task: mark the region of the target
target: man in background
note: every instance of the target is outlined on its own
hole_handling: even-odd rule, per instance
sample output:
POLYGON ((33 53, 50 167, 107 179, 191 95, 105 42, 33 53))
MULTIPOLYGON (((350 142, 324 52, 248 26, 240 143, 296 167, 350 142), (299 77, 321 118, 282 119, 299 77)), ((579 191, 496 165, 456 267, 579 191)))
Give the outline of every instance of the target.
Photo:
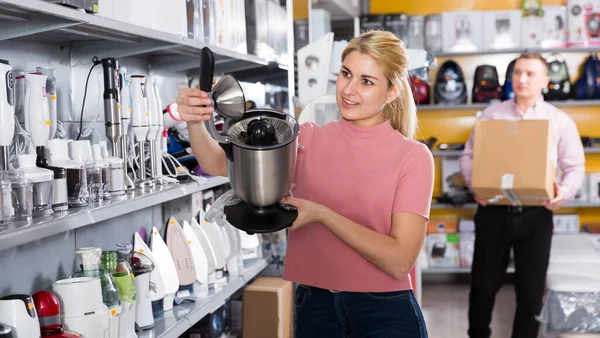
MULTIPOLYGON (((469 299, 469 326, 468 333, 470 338, 487 338, 491 336, 490 323, 496 295, 503 283, 512 247, 514 253, 515 267, 515 286, 517 306, 513 324, 512 338, 534 338, 538 336, 539 323, 535 318, 541 310, 551 246, 553 227, 553 211, 559 208, 564 201, 572 200, 578 191, 584 179, 585 161, 583 146, 575 123, 567 114, 543 100, 542 90, 549 85, 548 67, 544 58, 539 53, 524 53, 516 60, 512 79, 515 98, 486 108, 481 115, 482 119, 522 120, 533 119, 548 119, 557 139, 557 150, 558 166, 562 173, 561 184, 554 183, 555 197, 542 207, 520 207, 487 205, 487 201, 475 196, 478 206, 474 219, 475 225, 475 244, 471 275, 471 287, 469 299)), ((460 158, 460 167, 468 185, 471 186, 471 176, 473 141, 473 131, 460 158)))

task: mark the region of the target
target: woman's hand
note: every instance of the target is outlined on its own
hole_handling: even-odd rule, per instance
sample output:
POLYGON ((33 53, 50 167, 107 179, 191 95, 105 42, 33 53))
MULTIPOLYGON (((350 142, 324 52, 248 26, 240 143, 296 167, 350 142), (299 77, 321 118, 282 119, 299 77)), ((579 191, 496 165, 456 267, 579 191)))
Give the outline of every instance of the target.
POLYGON ((296 207, 298 211, 298 216, 291 227, 289 229, 292 231, 298 230, 308 224, 317 223, 321 222, 323 213, 327 210, 325 207, 317 203, 308 200, 292 197, 285 197, 282 203, 290 205, 296 207))
POLYGON ((181 119, 186 122, 193 123, 201 122, 210 119, 214 111, 212 99, 209 98, 206 92, 196 88, 182 88, 180 91, 176 101, 178 106, 177 108, 181 119))

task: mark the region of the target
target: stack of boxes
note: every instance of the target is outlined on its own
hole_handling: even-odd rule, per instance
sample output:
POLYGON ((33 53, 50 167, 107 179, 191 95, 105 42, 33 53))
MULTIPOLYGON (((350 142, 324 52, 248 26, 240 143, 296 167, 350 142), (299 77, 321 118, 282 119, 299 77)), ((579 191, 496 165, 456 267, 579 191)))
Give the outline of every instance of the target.
POLYGON ((432 218, 428 223, 426 243, 427 255, 427 265, 431 268, 449 268, 470 267, 472 261, 475 235, 473 221, 469 219, 460 219, 449 216, 441 218, 432 218))

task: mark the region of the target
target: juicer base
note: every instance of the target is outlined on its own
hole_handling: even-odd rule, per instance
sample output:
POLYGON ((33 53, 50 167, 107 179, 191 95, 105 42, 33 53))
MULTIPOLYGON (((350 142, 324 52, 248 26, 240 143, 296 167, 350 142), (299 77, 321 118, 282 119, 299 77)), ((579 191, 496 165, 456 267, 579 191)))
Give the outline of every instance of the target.
POLYGON ((298 211, 294 208, 284 207, 279 204, 275 204, 264 207, 254 207, 242 201, 236 204, 225 206, 224 211, 227 221, 234 227, 246 232, 250 235, 257 233, 267 233, 276 232, 286 228, 292 225, 298 215, 298 211))

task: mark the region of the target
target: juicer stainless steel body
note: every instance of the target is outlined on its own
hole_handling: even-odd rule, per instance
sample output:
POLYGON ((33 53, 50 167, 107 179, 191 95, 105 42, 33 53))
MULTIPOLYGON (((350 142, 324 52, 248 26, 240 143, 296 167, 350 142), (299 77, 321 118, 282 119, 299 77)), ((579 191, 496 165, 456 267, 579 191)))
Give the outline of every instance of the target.
POLYGON ((229 143, 221 143, 227 154, 227 164, 230 183, 237 196, 245 202, 256 207, 262 207, 272 205, 281 201, 291 187, 296 165, 298 143, 297 138, 299 126, 295 119, 289 115, 268 109, 257 109, 248 111, 244 114, 245 119, 232 124, 229 120, 224 127, 229 133, 229 143), (278 144, 266 147, 246 146, 235 133, 237 128, 245 129, 241 124, 247 125, 252 120, 265 117, 271 118, 275 121, 280 120, 289 127, 291 132, 286 144, 278 144))

